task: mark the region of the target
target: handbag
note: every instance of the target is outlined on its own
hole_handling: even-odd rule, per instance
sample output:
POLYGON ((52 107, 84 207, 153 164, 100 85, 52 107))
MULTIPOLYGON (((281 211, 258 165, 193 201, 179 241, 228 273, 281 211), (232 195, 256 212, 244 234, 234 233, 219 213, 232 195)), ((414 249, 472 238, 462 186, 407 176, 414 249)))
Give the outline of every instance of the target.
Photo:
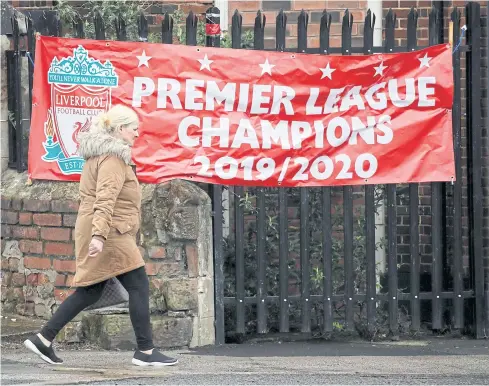
POLYGON ((128 302, 129 298, 129 294, 119 281, 115 278, 110 278, 107 282, 104 287, 102 294, 99 300, 93 304, 86 308, 86 310, 91 310, 103 308, 122 304, 128 302))

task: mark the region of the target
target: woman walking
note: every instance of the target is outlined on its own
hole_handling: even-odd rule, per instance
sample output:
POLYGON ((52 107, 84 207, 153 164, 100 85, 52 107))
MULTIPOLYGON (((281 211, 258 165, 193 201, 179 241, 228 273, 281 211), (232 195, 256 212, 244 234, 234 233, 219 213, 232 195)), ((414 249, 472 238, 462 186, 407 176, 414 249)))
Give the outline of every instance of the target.
POLYGON ((139 119, 136 113, 130 108, 117 104, 107 112, 99 116, 96 123, 92 125, 89 131, 79 135, 79 155, 86 160, 80 179, 80 204, 75 229, 76 272, 73 282, 76 291, 63 302, 55 313, 38 334, 31 337, 24 342, 25 346, 50 364, 58 364, 63 362, 55 353, 52 347, 52 342, 63 327, 87 307, 98 301, 108 280, 115 277, 119 280, 129 294, 129 311, 138 346, 131 363, 140 366, 160 366, 177 364, 177 360, 166 356, 154 349, 150 322, 149 301, 149 282, 144 266, 145 264, 136 244, 136 235, 140 226, 141 194, 139 184, 131 165, 131 149, 138 134, 139 119))

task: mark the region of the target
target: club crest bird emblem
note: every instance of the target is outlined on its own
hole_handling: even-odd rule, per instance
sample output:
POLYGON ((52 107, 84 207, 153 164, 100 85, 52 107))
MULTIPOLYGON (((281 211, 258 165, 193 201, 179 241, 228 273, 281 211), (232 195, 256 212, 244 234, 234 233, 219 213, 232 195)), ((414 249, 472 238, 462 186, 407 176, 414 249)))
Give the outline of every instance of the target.
POLYGON ((72 139, 76 146, 76 150, 75 151, 72 155, 74 155, 78 154, 79 144, 79 137, 80 133, 87 132, 89 131, 91 124, 91 119, 87 118, 85 122, 86 123, 79 122, 75 122, 74 127, 74 131, 72 137, 72 139))

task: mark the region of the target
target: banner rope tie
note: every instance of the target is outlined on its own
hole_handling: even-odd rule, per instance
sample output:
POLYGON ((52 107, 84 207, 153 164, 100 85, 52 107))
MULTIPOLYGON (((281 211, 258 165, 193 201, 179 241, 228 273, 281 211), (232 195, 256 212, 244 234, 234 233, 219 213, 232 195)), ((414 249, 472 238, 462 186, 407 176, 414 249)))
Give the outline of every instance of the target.
POLYGON ((33 67, 34 67, 34 62, 31 56, 29 50, 28 52, 27 50, 26 55, 30 61, 33 67))
POLYGON ((461 27, 461 36, 460 36, 457 44, 454 49, 452 53, 455 53, 460 47, 462 43, 462 39, 463 39, 465 35, 465 31, 467 30, 467 26, 465 25, 461 27))

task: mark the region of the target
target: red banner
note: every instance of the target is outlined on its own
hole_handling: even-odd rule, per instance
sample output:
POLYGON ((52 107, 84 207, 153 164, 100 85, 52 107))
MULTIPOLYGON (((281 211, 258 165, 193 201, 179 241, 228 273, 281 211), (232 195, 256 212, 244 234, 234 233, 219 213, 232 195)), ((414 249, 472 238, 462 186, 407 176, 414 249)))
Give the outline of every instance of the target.
POLYGON ((448 181, 454 178, 451 110, 453 89, 452 58, 450 45, 439 45, 413 52, 364 56, 330 56, 126 42, 113 42, 45 37, 37 37, 32 118, 29 153, 29 172, 32 179, 63 180, 78 180, 84 161, 77 154, 77 133, 88 128, 93 117, 115 104, 124 104, 135 108, 141 120, 140 135, 132 152, 139 179, 146 183, 157 183, 176 178, 212 183, 260 186, 316 186, 448 181))

